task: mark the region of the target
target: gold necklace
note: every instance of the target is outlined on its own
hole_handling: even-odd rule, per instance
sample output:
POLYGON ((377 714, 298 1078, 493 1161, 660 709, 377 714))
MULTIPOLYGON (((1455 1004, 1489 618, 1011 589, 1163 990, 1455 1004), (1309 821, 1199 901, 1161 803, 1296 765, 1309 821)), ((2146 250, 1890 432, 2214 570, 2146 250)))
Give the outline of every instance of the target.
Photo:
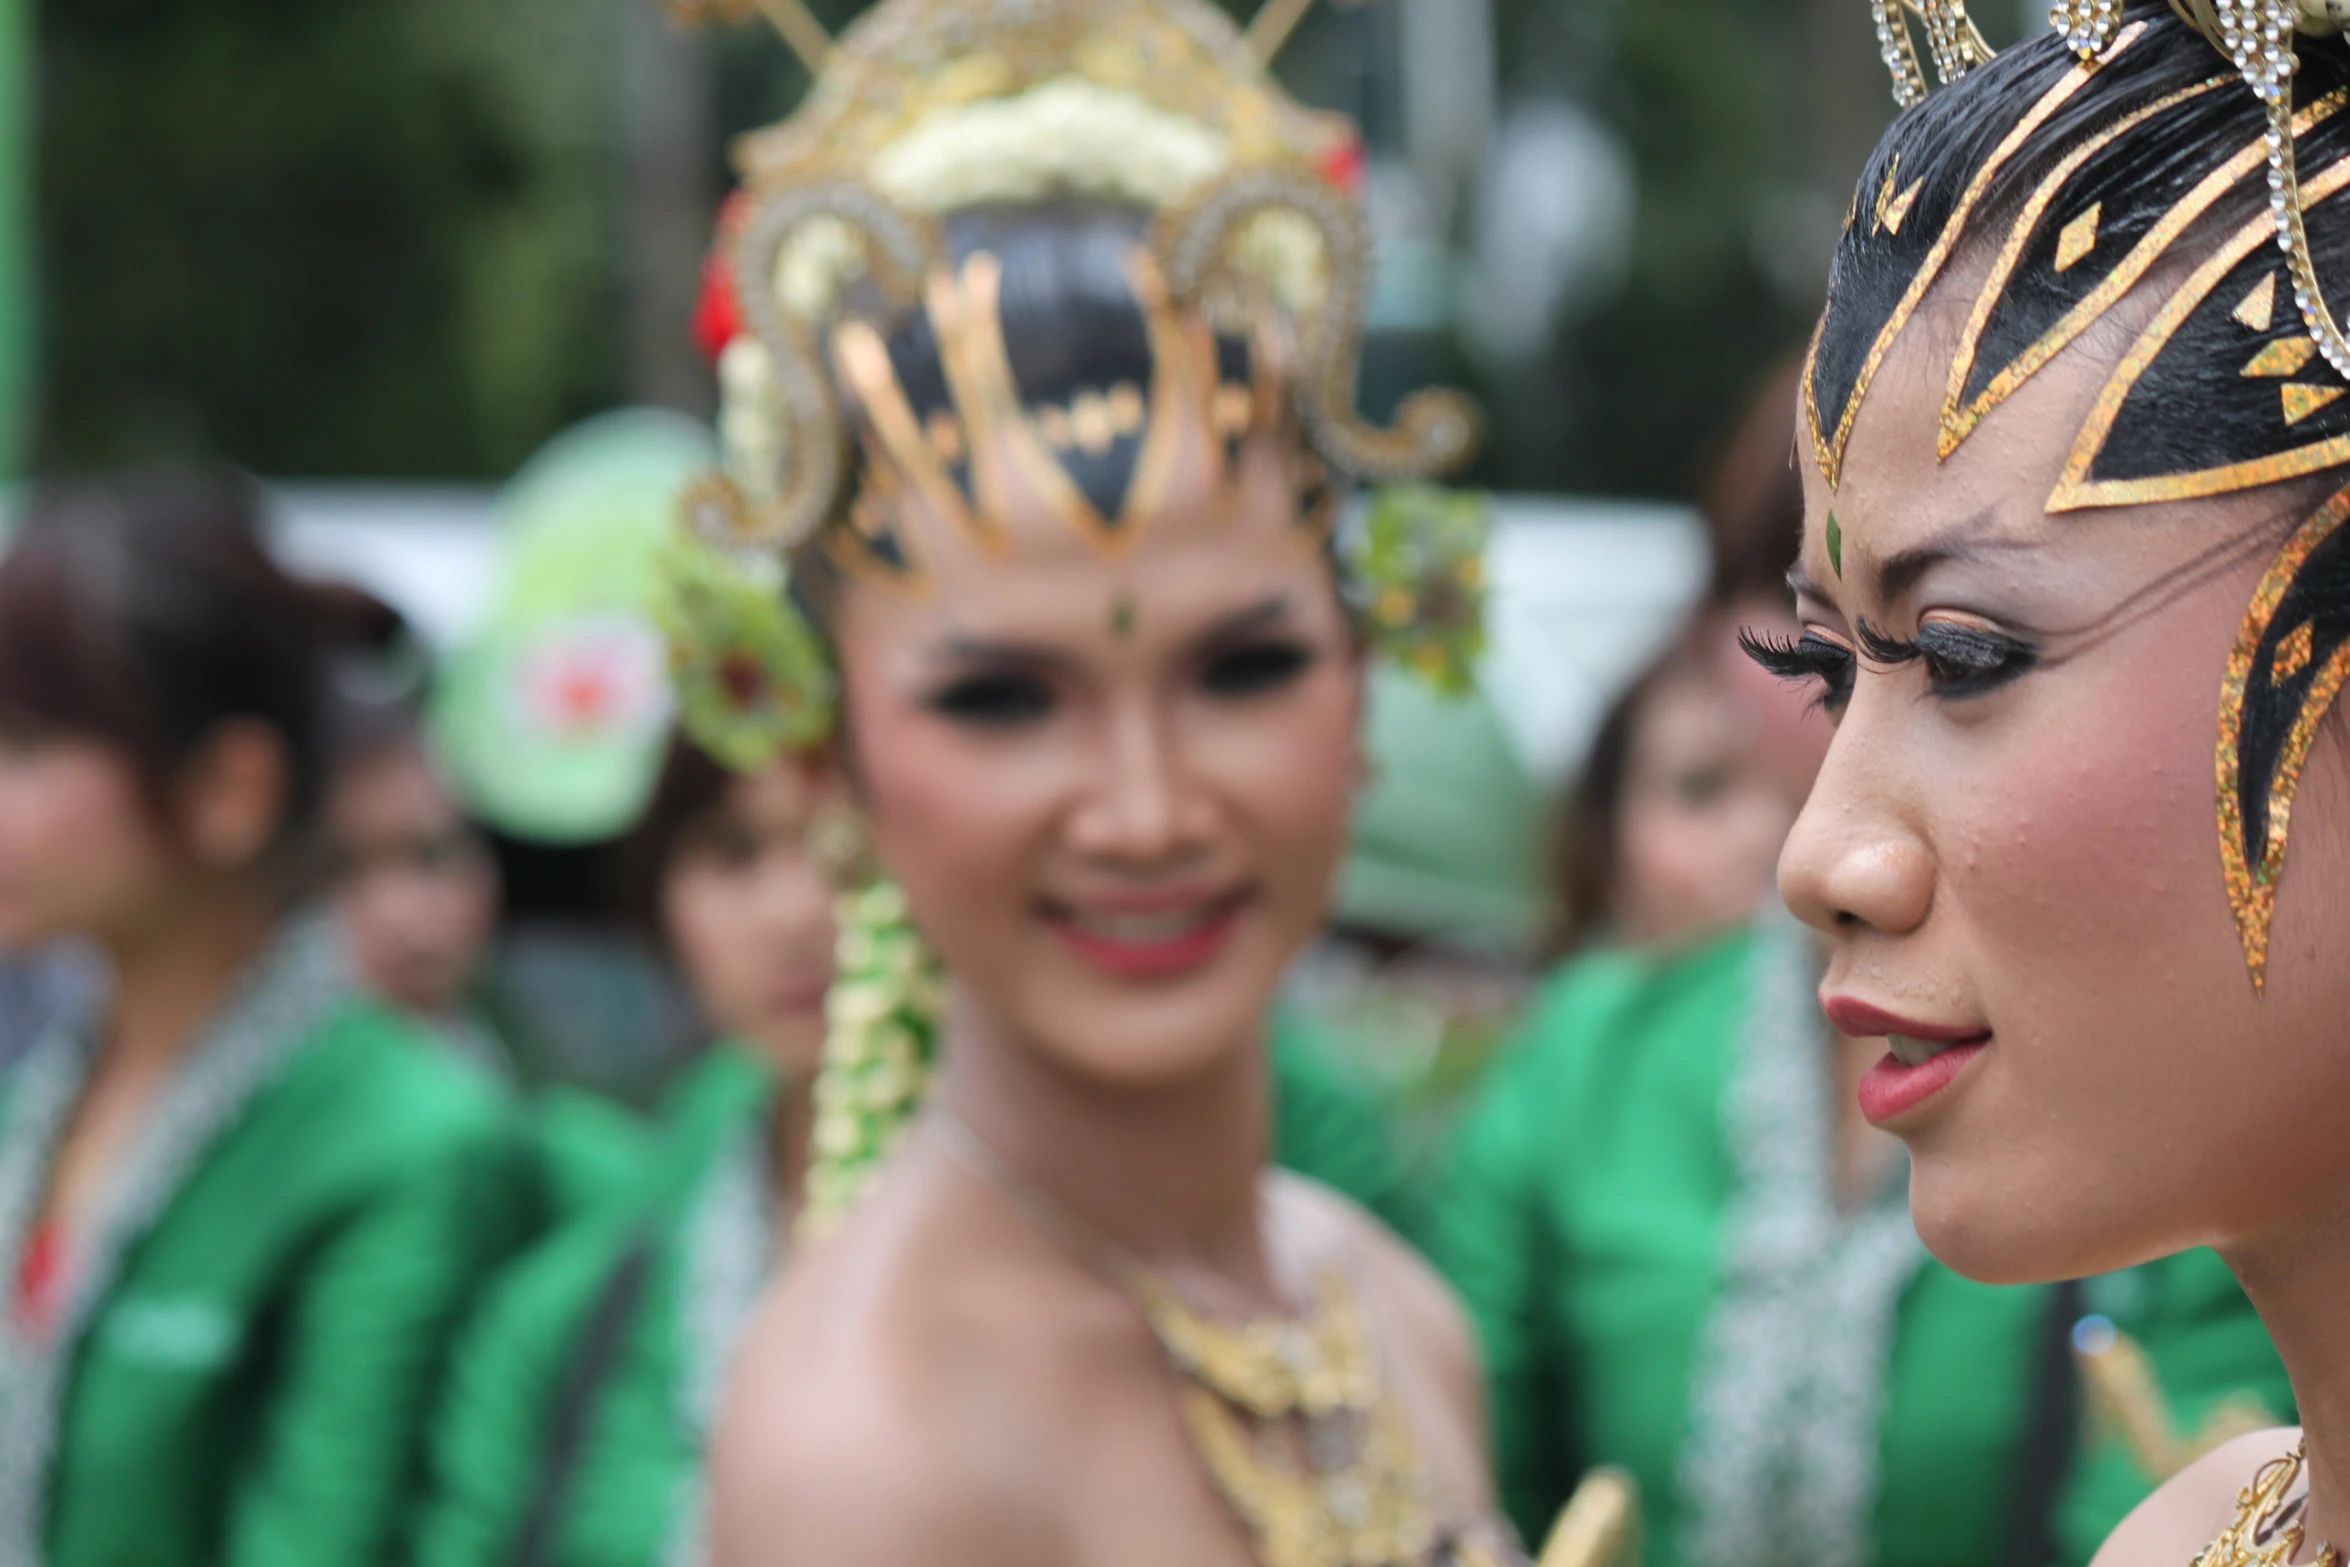
MULTIPOLYGON (((2305 1441, 2289 1453, 2262 1465, 2249 1486, 2238 1493, 2236 1517, 2229 1527, 2197 1556, 2192 1567, 2287 1567, 2304 1542, 2305 1521, 2300 1502, 2293 1503, 2293 1517, 2280 1524, 2276 1515, 2287 1506, 2285 1498, 2305 1460, 2305 1441)), ((2329 1544, 2320 1550, 2314 1567, 2342 1567, 2342 1554, 2329 1544)))
POLYGON ((1066 1251, 1133 1297, 1172 1367, 1185 1380, 1178 1399, 1188 1434, 1221 1497, 1249 1532, 1260 1567, 1423 1567, 1437 1547, 1422 1467, 1403 1409, 1384 1388, 1367 1326, 1342 1274, 1333 1267, 1317 1277, 1313 1309, 1304 1317, 1229 1323, 1198 1312, 1121 1248, 1023 1178, 958 1117, 940 1107, 931 1120, 948 1154, 1066 1251))

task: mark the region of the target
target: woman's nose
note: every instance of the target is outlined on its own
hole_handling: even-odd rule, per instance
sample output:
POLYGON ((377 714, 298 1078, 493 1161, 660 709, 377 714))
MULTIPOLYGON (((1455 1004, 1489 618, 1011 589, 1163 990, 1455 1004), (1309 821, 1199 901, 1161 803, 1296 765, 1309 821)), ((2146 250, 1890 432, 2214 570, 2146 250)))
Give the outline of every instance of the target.
POLYGON ((1136 864, 1159 863, 1182 854, 1197 837, 1200 800, 1184 768, 1179 745, 1150 714, 1120 714, 1105 736, 1105 754, 1097 783, 1071 825, 1081 849, 1136 864))
POLYGON ((1928 843, 1908 822, 1899 793, 1901 769, 1886 746, 1868 747, 1861 732, 1848 721, 1838 734, 1780 855, 1778 891, 1792 912, 1812 927, 1828 934, 1861 926, 1889 934, 1903 934, 1923 924, 1933 902, 1936 866, 1928 843))

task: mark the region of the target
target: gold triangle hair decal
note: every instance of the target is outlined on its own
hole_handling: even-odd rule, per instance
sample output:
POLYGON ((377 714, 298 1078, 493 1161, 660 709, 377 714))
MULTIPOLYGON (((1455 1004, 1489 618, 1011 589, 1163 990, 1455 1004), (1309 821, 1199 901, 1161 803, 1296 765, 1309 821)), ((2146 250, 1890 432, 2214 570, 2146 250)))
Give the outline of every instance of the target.
MULTIPOLYGON (((2138 439, 2132 397, 2146 373, 2200 311, 2232 318, 2258 279, 2248 276, 2230 288, 2222 285, 2251 266, 2271 266, 2265 247, 2275 236, 2269 214, 2247 220, 2172 291, 2110 375, 2082 427, 2046 509, 2052 513, 2102 506, 2144 504, 2220 495, 2318 472, 2350 460, 2350 430, 2322 434, 2296 446, 2279 434, 2277 450, 2249 460, 2204 460, 2178 450, 2176 440, 2138 439)), ((2278 350, 2275 344, 2308 341, 2292 330, 2274 343, 2247 345, 2245 368, 2290 375, 2292 370, 2272 369, 2290 359, 2298 370, 2315 357, 2299 349, 2278 350)), ((2350 159, 2329 166, 2303 188, 2309 200, 2321 201, 2350 185, 2350 159)), ((2214 383, 2213 395, 2269 398, 2257 373, 2255 378, 2225 377, 2214 383)), ((2277 328, 2298 328, 2300 321, 2287 317, 2277 328)))
POLYGON ((1892 345, 1940 275, 1965 232, 1975 209, 2001 170, 2043 124, 2107 62, 2143 33, 2142 22, 2123 31, 2107 55, 2074 65, 2029 107, 1975 172, 1950 215, 1940 229, 1892 311, 1876 334, 1857 372, 1836 407, 1833 429, 1824 428, 1818 377, 1822 337, 1816 336, 1803 379, 1805 404, 1815 459, 1832 489, 1839 485, 1843 458, 1860 405, 1892 345))
POLYGON ((2338 492, 2300 527, 2272 561, 2256 591, 2229 656, 2222 687, 2216 755, 2217 814, 2224 880, 2254 988, 2264 992, 2278 885, 2284 867, 2292 804, 2318 729, 2350 675, 2350 615, 2304 588, 2312 566, 2326 556, 2340 557, 2349 543, 2350 488, 2338 492))
MULTIPOLYGON (((2145 120, 2233 82, 2231 77, 2215 76, 2116 119, 2072 148, 2025 201, 1977 296, 1953 360, 1941 420, 1937 455, 1947 460, 1987 414, 2001 404, 2100 318, 2149 272, 2181 234, 2259 165, 2264 143, 2256 137, 2197 181, 2111 268, 2048 329, 1968 397, 1983 339, 1995 312, 2008 303, 2008 286, 2045 214, 2086 164, 2145 120)), ((2303 132, 2340 111, 2345 99, 2335 93, 2303 110, 2295 122, 2303 132)))

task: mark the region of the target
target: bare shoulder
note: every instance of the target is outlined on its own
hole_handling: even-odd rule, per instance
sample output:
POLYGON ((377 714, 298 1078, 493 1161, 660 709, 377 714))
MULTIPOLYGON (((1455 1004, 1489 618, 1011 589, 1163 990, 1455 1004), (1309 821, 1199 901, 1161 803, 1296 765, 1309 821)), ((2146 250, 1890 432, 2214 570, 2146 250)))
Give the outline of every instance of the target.
POLYGON ((1447 1285, 1423 1259, 1376 1218, 1341 1195, 1303 1177, 1278 1172, 1274 1175, 1277 1209, 1311 1253, 1336 1258, 1359 1287, 1396 1391, 1411 1414, 1423 1452, 1441 1489, 1464 1516, 1480 1516, 1491 1508, 1483 1370, 1468 1319, 1447 1285))
POLYGON ((1465 1394, 1474 1395, 1480 1373, 1472 1333, 1465 1313, 1448 1285, 1421 1256, 1370 1213, 1325 1185, 1286 1171, 1272 1172, 1277 1201, 1312 1235, 1325 1238, 1350 1275, 1369 1290, 1386 1331, 1417 1360, 1456 1376, 1465 1394))
POLYGON ((852 1232, 817 1250, 795 1266, 761 1304, 735 1360, 712 1460, 712 1559, 721 1567, 937 1567, 942 1561, 981 1567, 1047 1567, 1065 1560, 1054 1513, 985 1430, 948 1357, 937 1354, 936 1292, 916 1288, 901 1264, 902 1248, 863 1244, 852 1232))
POLYGON ((2191 1560, 2234 1520, 2238 1496, 2263 1465, 2292 1451, 2301 1434, 2299 1428, 2275 1428, 2250 1434, 2223 1444, 2172 1477, 2125 1518, 2094 1556, 2091 1567, 2173 1567, 2191 1560))

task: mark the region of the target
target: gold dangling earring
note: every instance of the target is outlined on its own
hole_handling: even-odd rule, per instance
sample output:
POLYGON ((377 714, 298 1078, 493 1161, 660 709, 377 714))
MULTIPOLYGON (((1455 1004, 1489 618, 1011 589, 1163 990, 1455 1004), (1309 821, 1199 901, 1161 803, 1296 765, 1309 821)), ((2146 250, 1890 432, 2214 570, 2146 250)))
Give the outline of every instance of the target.
POLYGON ((813 1092, 815 1115, 814 1147, 799 1230, 803 1238, 820 1238, 838 1227, 878 1168, 898 1144, 922 1104, 936 1053, 944 975, 913 924, 903 889, 879 873, 862 819, 846 808, 821 814, 808 828, 809 849, 838 887, 835 974, 826 998, 827 1034, 813 1092))

